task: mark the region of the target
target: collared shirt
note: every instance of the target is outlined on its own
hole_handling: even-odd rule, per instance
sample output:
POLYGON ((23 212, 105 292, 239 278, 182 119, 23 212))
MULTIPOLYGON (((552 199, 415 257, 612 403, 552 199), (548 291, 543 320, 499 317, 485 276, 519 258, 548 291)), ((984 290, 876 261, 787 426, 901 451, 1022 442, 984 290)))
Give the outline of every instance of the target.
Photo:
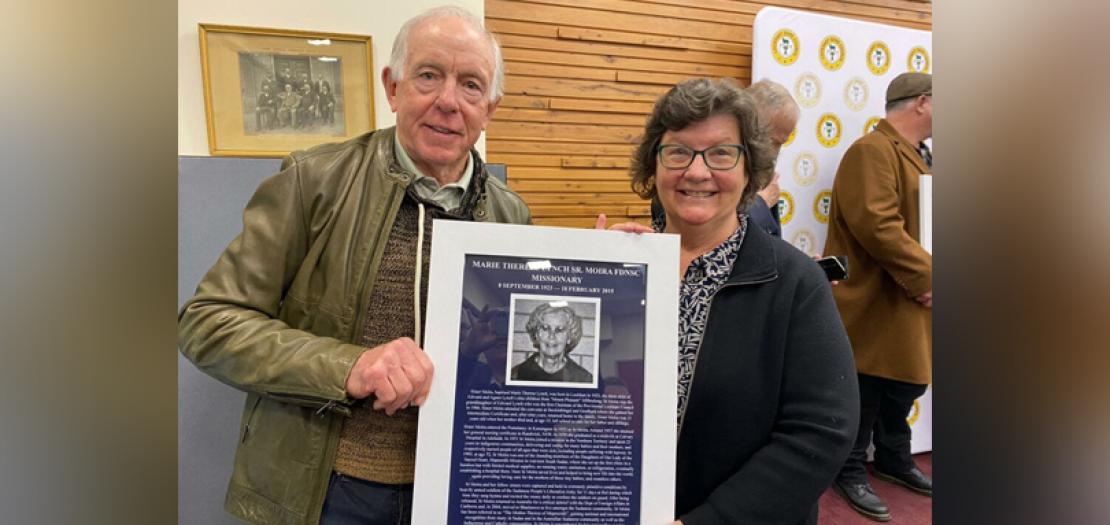
MULTIPOLYGON (((678 391, 678 421, 680 425, 685 412, 697 358, 706 324, 712 298, 728 279, 742 243, 748 226, 748 215, 738 212, 739 225, 732 235, 712 250, 694 259, 690 264, 681 283, 680 292, 678 391)), ((657 232, 662 232, 665 225, 665 216, 653 222, 653 226, 657 232)))
POLYGON ((473 156, 468 152, 466 165, 461 177, 458 181, 441 186, 436 179, 427 176, 420 171, 404 149, 395 134, 394 138, 397 161, 402 168, 417 176, 412 184, 415 191, 421 198, 432 201, 440 205, 446 210, 451 211, 459 206, 472 177, 474 166, 473 156))
POLYGON ((929 147, 925 142, 921 142, 918 146, 918 150, 923 159, 928 167, 932 168, 932 155, 931 151, 929 147))

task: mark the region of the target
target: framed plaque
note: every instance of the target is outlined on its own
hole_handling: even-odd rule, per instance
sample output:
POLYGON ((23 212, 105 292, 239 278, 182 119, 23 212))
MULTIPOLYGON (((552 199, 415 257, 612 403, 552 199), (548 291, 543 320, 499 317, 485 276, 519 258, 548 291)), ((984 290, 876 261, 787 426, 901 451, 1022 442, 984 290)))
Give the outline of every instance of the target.
POLYGON ((672 235, 450 221, 437 221, 434 227, 425 348, 436 367, 431 392, 419 415, 413 523, 666 523, 673 520, 675 467, 679 237, 672 235))

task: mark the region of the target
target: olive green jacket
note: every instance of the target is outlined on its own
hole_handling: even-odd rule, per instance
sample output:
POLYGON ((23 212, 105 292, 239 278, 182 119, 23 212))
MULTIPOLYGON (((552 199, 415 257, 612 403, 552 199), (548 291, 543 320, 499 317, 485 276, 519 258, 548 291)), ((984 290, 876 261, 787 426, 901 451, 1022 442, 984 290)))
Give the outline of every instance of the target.
MULTIPOLYGON (((346 142, 319 146, 287 156, 279 173, 263 181, 244 210, 242 232, 229 245, 180 311, 178 344, 181 353, 207 374, 248 394, 241 423, 235 462, 224 508, 238 518, 254 524, 318 524, 344 417, 350 414, 345 382, 356 360, 365 349, 357 344, 380 260, 407 186, 416 176, 401 169, 394 156, 394 127, 362 135, 346 142)), ((488 176, 476 152, 471 184, 457 212, 478 221, 531 223, 530 213, 522 200, 497 179, 488 176)))

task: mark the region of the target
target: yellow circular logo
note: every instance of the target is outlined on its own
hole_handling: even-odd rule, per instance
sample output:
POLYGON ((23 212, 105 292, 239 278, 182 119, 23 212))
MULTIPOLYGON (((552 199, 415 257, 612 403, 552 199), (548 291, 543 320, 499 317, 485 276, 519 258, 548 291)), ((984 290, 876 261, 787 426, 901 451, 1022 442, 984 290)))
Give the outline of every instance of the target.
POLYGON ((814 201, 813 206, 814 215, 818 222, 824 224, 828 224, 831 205, 832 192, 828 190, 824 190, 819 192, 814 201))
POLYGON ((812 255, 816 243, 814 235, 810 231, 803 229, 796 231, 791 238, 791 243, 797 248, 808 255, 812 255))
POLYGON ((846 83, 843 95, 845 105, 849 108, 855 111, 862 110, 866 105, 868 101, 869 95, 867 84, 864 80, 858 77, 853 77, 846 83))
POLYGON ((924 47, 919 46, 912 48, 907 58, 907 71, 912 72, 929 73, 930 69, 930 57, 928 52, 924 47))
POLYGON ((795 84, 795 98, 800 105, 807 108, 817 105, 820 100, 821 94, 821 85, 820 81, 816 75, 807 72, 799 76, 795 84))
POLYGON ((790 145, 794 140, 796 133, 796 127, 795 129, 791 131, 791 132, 784 143, 783 142, 782 148, 784 148, 790 145))
POLYGON ((820 50, 820 62, 828 71, 835 71, 840 69, 843 65, 845 61, 845 46, 843 41, 837 36, 831 35, 824 38, 821 43, 820 50))
POLYGON ((921 409, 919 401, 915 399, 913 405, 911 413, 907 419, 907 423, 911 426, 915 424, 920 417, 921 409))
POLYGON ((794 195, 791 195, 787 190, 780 190, 778 193, 778 211, 779 221, 784 224, 790 222, 790 219, 794 219, 794 195))
POLYGON ((880 76, 886 73, 890 67, 891 59, 891 55, 890 50, 886 43, 879 41, 875 41, 869 47, 867 51, 867 65, 869 70, 875 75, 880 76))
POLYGON ((809 152, 801 152, 795 159, 793 165, 793 176, 795 183, 801 186, 808 186, 812 184, 816 181, 818 173, 818 164, 815 155, 809 152))
POLYGON ((772 39, 772 53, 776 61, 783 65, 790 65, 797 61, 800 53, 799 39, 795 33, 788 29, 781 29, 775 33, 772 39))
POLYGON ((880 121, 881 117, 872 117, 867 120, 864 126, 863 134, 866 135, 875 129, 880 121))
POLYGON ((778 203, 780 222, 784 225, 790 222, 794 214, 794 200, 791 194, 785 190, 781 190, 778 203))
POLYGON ((840 119, 835 115, 831 113, 825 113, 817 120, 816 134, 818 141, 824 146, 828 148, 834 147, 839 143, 842 133, 842 127, 840 119))

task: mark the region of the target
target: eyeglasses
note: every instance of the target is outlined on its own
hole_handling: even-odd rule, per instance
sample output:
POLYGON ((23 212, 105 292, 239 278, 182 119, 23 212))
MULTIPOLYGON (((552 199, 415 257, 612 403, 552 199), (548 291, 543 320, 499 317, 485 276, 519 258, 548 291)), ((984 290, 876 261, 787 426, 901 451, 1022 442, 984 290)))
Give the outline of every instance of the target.
POLYGON ((664 144, 657 147, 658 156, 663 167, 670 169, 684 169, 691 165, 695 157, 701 155, 707 167, 716 170, 726 170, 734 168, 742 157, 747 154, 746 146, 739 144, 721 144, 702 150, 695 150, 682 145, 664 144))

